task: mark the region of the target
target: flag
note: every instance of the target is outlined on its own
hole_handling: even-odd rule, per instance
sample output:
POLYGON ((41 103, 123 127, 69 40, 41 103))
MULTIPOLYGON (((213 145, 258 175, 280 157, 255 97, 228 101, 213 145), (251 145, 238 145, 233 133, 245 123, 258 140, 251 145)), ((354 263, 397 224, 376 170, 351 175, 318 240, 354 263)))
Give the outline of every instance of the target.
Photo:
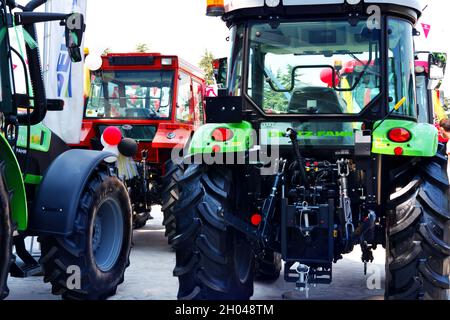
MULTIPOLYGON (((51 99, 61 99, 65 101, 64 111, 49 111, 43 123, 53 131, 67 143, 72 144, 80 143, 81 129, 84 107, 84 92, 83 83, 84 79, 83 68, 83 63, 72 63, 66 46, 65 33, 65 28, 60 26, 59 22, 46 23, 44 35, 43 66, 47 97, 51 99)), ((46 4, 45 12, 66 13, 68 14, 76 12, 86 15, 86 0, 49 0, 46 4)), ((83 52, 83 45, 81 49, 83 52)))
POLYGON ((424 31, 425 38, 428 38, 431 28, 431 25, 423 23, 422 22, 422 27, 424 31))

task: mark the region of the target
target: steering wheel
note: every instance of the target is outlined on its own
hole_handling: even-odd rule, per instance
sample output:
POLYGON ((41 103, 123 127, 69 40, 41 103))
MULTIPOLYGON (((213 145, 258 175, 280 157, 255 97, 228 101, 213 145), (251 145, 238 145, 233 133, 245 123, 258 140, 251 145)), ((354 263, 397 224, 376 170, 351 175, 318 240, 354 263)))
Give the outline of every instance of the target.
POLYGON ((133 107, 135 108, 126 108, 125 111, 125 115, 128 119, 128 117, 133 118, 150 118, 156 116, 156 112, 155 112, 152 110, 145 108, 137 108, 133 107))

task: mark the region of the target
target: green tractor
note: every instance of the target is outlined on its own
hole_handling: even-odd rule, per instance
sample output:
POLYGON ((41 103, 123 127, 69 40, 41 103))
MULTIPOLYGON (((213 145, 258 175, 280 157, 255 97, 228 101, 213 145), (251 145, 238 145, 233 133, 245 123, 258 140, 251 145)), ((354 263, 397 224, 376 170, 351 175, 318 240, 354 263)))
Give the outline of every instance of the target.
POLYGON ((132 231, 132 216, 130 203, 126 188, 117 177, 117 170, 104 160, 114 155, 109 153, 81 150, 70 150, 64 142, 41 123, 48 111, 62 110, 64 101, 47 99, 42 74, 35 24, 41 22, 60 21, 65 30, 67 50, 65 54, 75 62, 81 62, 80 46, 85 27, 83 15, 77 14, 66 14, 34 12, 36 8, 44 4, 47 0, 33 0, 25 6, 20 6, 10 0, 0 0, 0 78, 1 82, 0 99, 1 130, 0 139, 0 298, 5 298, 9 293, 7 283, 8 274, 20 278, 43 274, 45 282, 52 283, 52 293, 67 299, 104 299, 116 293, 117 286, 124 280, 124 272, 129 265, 132 231), (16 54, 24 66, 26 83, 32 83, 26 94, 17 94, 15 87, 12 58, 16 54), (10 44, 8 28, 22 26, 26 42, 26 57, 22 57, 10 44), (37 237, 41 247, 41 255, 38 262, 25 244, 26 237, 37 237))
MULTIPOLYGON (((185 151, 182 168, 175 177, 177 200, 171 212, 175 218, 176 232, 172 244, 176 252, 174 275, 179 278, 178 298, 183 299, 248 299, 252 296, 254 278, 278 279, 281 266, 284 261, 284 280, 295 283, 298 291, 308 292, 309 286, 331 284, 333 265, 360 245, 362 253, 362 261, 365 265, 373 261, 373 250, 381 246, 386 249, 386 299, 450 299, 450 199, 446 157, 431 116, 419 115, 416 101, 414 35, 418 34, 414 27, 424 7, 421 1, 385 0, 337 1, 269 0, 252 2, 236 0, 223 7, 219 1, 208 1, 208 14, 220 16, 230 29, 231 56, 228 62, 227 84, 217 98, 207 98, 207 124, 197 130, 185 151), (352 70, 351 74, 345 70, 349 65, 352 70)), ((445 62, 430 58, 430 68, 445 69, 445 62)))

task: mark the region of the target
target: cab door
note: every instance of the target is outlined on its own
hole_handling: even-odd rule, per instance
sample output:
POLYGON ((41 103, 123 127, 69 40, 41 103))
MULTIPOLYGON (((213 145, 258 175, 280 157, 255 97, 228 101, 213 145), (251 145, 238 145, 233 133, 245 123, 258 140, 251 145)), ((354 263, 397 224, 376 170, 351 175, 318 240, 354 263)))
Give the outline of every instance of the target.
POLYGON ((196 80, 193 80, 193 89, 194 111, 194 125, 196 126, 200 126, 204 124, 205 123, 204 102, 204 90, 203 85, 196 80))
POLYGON ((179 72, 178 82, 176 114, 176 121, 189 124, 194 124, 194 108, 192 80, 190 76, 186 73, 182 71, 179 72))

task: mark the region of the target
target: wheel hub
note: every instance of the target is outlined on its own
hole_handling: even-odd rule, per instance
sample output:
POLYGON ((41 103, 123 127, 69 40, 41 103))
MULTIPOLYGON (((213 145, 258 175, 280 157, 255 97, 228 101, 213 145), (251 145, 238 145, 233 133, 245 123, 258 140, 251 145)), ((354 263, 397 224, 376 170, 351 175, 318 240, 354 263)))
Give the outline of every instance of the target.
POLYGON ((101 238, 102 229, 101 224, 101 219, 98 215, 95 219, 94 225, 93 240, 93 245, 92 243, 94 253, 96 252, 100 244, 101 238))
POLYGON ((104 272, 110 271, 116 264, 120 256, 124 235, 124 225, 123 216, 120 204, 114 199, 109 198, 105 200, 99 205, 94 223, 94 230, 92 240, 92 248, 96 264, 99 269, 104 272))

